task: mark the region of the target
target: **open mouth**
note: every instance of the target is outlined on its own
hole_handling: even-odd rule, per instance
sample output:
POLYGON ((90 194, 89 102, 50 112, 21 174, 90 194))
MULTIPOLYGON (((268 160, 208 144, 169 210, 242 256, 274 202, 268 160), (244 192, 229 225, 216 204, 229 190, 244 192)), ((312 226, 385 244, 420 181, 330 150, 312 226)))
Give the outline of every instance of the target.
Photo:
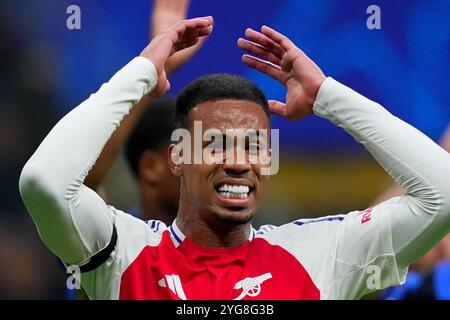
POLYGON ((224 198, 233 199, 247 199, 250 195, 254 188, 250 186, 241 184, 232 184, 227 183, 223 184, 220 184, 215 188, 220 197, 224 198))

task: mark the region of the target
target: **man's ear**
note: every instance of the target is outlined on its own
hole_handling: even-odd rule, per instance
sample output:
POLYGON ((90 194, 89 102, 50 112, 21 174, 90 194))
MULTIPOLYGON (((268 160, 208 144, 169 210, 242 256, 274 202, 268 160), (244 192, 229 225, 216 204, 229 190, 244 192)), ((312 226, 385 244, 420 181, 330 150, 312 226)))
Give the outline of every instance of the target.
POLYGON ((168 149, 168 163, 171 171, 176 177, 180 177, 182 174, 182 165, 181 167, 182 161, 182 151, 177 144, 170 144, 169 148, 168 149))
POLYGON ((139 160, 139 167, 140 177, 148 183, 157 184, 161 183, 164 176, 165 168, 166 164, 165 162, 164 155, 154 150, 145 150, 142 154, 139 160))

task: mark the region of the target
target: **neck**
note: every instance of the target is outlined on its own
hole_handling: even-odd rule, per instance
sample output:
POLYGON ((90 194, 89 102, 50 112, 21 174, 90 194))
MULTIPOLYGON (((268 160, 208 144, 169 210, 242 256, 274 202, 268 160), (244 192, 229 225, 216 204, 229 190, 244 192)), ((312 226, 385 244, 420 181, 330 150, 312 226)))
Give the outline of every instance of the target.
POLYGON ((238 225, 233 225, 227 224, 217 221, 212 213, 201 215, 190 208, 189 210, 184 210, 182 203, 181 201, 176 221, 177 226, 183 234, 191 240, 205 247, 237 247, 239 246, 249 239, 252 227, 250 223, 238 225), (211 217, 211 219, 216 221, 206 221, 200 217, 205 216, 211 217))

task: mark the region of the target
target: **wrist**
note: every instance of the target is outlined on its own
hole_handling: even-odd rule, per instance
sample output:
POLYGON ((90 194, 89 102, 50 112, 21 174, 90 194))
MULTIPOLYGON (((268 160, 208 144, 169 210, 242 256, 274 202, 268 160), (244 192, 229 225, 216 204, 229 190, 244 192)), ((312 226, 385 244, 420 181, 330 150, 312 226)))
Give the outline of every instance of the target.
POLYGON ((327 78, 322 72, 321 74, 319 74, 315 77, 312 79, 313 89, 313 102, 315 102, 319 93, 320 90, 323 84, 327 78))
POLYGON ((152 61, 147 58, 143 56, 138 56, 133 59, 128 65, 133 65, 136 70, 135 74, 139 80, 143 81, 146 85, 144 89, 144 95, 150 94, 155 88, 157 83, 158 77, 157 72, 155 66, 152 61), (141 76, 138 75, 141 74, 141 76))

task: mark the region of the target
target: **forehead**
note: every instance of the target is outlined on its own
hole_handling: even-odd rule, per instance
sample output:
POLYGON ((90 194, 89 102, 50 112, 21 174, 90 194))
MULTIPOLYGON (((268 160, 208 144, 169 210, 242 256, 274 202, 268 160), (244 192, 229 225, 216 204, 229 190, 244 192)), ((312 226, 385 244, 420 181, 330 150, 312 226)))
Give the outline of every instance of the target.
POLYGON ((191 124, 195 121, 201 121, 203 129, 205 130, 214 128, 223 131, 227 129, 269 129, 269 118, 260 105, 252 101, 223 99, 225 100, 207 101, 199 104, 191 110, 189 116, 191 124))

